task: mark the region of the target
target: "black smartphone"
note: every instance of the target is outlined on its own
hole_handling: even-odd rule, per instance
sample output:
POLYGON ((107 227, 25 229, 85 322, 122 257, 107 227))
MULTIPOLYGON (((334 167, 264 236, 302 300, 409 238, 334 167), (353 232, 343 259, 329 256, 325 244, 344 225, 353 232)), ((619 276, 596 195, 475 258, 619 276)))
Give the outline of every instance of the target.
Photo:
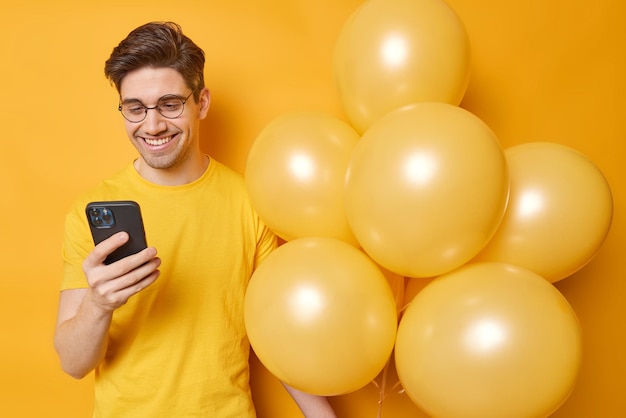
POLYGON ((106 257, 105 264, 109 264, 128 256, 136 253, 146 248, 147 244, 143 222, 139 205, 133 201, 103 201, 99 202, 91 202, 86 207, 86 213, 94 243, 96 245, 116 233, 122 231, 129 233, 129 241, 106 257))

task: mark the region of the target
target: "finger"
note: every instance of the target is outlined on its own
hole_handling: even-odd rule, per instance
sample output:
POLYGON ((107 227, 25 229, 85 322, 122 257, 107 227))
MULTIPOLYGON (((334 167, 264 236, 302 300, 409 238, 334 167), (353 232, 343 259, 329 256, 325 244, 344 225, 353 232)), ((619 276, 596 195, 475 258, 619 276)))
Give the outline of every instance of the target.
MULTIPOLYGON (((126 288, 133 286, 149 275, 157 271, 162 261, 157 257, 153 257, 147 261, 142 263, 135 268, 118 277, 115 281, 115 287, 120 290, 126 288)), ((132 261, 136 262, 138 261, 134 260, 132 261)))
POLYGON ((135 254, 130 255, 110 264, 111 270, 115 277, 119 277, 137 269, 141 266, 156 258, 157 250, 153 247, 148 247, 135 254))
POLYGON ((111 295, 116 293, 120 290, 132 285, 158 268, 161 262, 156 256, 157 250, 153 247, 149 247, 136 254, 129 256, 108 265, 103 264, 104 259, 109 248, 114 248, 115 244, 106 248, 100 247, 93 250, 88 256, 82 265, 90 287, 94 288, 96 294, 106 299, 107 295, 111 295))
POLYGON ((128 233, 122 231, 122 232, 117 233, 99 243, 88 255, 84 261, 84 265, 88 267, 102 264, 108 255, 126 243, 129 239, 128 233))
POLYGON ((155 270, 132 285, 120 291, 120 293, 125 295, 126 300, 132 296, 142 291, 151 285, 157 280, 160 275, 160 270, 155 270))
POLYGON ((143 276, 138 280, 133 281, 130 285, 118 291, 115 296, 118 301, 118 306, 125 304, 129 298, 142 291, 148 287, 156 281, 160 274, 160 270, 154 270, 149 275, 143 276))
MULTIPOLYGON (((124 275, 115 277, 115 278, 97 283, 92 289, 96 303, 107 309, 116 309, 125 304, 130 297, 144 289, 153 283, 160 275, 158 268, 160 264, 160 259, 155 258, 137 268, 124 275)), ((102 268, 108 268, 111 266, 106 266, 102 268)))

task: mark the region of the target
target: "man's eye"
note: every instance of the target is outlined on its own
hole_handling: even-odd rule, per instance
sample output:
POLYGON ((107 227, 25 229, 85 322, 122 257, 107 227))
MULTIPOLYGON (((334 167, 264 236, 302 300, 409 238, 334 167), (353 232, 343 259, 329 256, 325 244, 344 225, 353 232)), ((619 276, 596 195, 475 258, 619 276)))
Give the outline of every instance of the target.
POLYGON ((140 105, 127 105, 129 106, 125 106, 125 112, 132 114, 140 114, 144 112, 145 110, 146 109, 142 106, 140 105))
POLYGON ((182 104, 179 100, 167 100, 159 103, 159 108, 165 111, 175 111, 179 109, 182 104))

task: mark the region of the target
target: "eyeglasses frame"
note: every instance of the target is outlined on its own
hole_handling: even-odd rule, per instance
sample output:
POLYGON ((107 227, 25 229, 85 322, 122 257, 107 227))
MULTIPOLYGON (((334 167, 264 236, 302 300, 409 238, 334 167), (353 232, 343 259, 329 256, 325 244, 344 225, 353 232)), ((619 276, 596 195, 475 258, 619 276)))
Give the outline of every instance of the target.
POLYGON ((174 94, 167 94, 161 97, 157 101, 157 105, 151 107, 145 106, 141 101, 137 101, 144 107, 144 117, 140 120, 136 121, 128 119, 122 111, 122 104, 121 100, 118 105, 118 110, 127 121, 133 123, 139 123, 143 122, 146 118, 149 110, 156 109, 159 114, 164 117, 168 119, 176 119, 180 117, 184 112, 186 103, 189 99, 195 92, 193 89, 188 96, 184 98, 181 96, 174 94), (183 106, 180 114, 174 117, 170 117, 162 114, 159 108, 159 103, 163 98, 169 96, 173 96, 181 100, 183 106))

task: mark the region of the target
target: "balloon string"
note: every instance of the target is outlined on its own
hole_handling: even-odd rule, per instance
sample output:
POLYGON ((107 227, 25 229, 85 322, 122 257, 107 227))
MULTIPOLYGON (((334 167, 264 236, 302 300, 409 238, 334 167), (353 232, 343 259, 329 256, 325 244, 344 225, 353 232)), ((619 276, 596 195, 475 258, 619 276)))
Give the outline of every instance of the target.
MULTIPOLYGON (((399 381, 398 380, 390 390, 393 392, 397 387, 401 385, 401 382, 399 381)), ((400 395, 404 393, 405 392, 404 388, 401 388, 401 389, 394 393, 392 394, 396 394, 400 395)))
POLYGON ((388 371, 391 359, 390 357, 385 366, 383 370, 381 380, 381 384, 379 390, 378 409, 377 418, 382 418, 382 412, 383 402, 385 398, 386 384, 388 371))
POLYGON ((400 317, 404 312, 409 306, 412 302, 411 300, 410 302, 406 303, 400 310, 400 317))
POLYGON ((379 391, 377 418, 382 418, 383 401, 391 395, 401 395, 406 391, 401 387, 401 383, 399 380, 387 391, 387 384, 389 369, 392 357, 390 357, 382 371, 380 384, 375 380, 372 381, 372 383, 379 391), (399 386, 401 389, 397 390, 399 386))
POLYGON ((406 305, 403 306, 406 291, 406 287, 407 279, 404 277, 401 278, 401 280, 396 281, 398 289, 393 289, 395 297, 396 307, 398 318, 398 323, 399 325, 400 318, 403 311, 406 307, 406 305))
MULTIPOLYGON (((377 418, 382 418, 383 403, 388 394, 386 393, 387 387, 387 382, 390 364, 393 356, 390 356, 382 370, 380 386, 375 380, 372 382, 379 390, 377 418)), ((394 293, 398 317, 398 325, 403 311, 406 309, 406 305, 402 305, 404 301, 404 297, 406 290, 406 279, 404 277, 400 280, 395 281, 392 291, 394 293)), ((398 381, 391 387, 391 393, 400 385, 400 381, 398 381)), ((402 394, 405 389, 401 389, 397 394, 402 394)))

